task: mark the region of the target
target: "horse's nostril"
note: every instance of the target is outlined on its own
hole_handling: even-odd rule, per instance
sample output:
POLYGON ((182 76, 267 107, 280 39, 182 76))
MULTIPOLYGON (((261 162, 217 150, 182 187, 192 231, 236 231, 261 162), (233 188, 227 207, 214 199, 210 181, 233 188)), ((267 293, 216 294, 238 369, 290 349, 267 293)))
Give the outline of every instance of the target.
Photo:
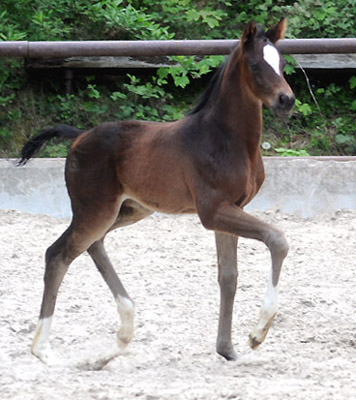
POLYGON ((288 101, 288 96, 284 94, 280 94, 279 99, 279 101, 281 105, 285 105, 288 101))
POLYGON ((290 108, 293 107, 294 103, 295 103, 295 99, 294 95, 290 96, 289 96, 285 94, 280 94, 279 97, 279 103, 281 106, 290 108))

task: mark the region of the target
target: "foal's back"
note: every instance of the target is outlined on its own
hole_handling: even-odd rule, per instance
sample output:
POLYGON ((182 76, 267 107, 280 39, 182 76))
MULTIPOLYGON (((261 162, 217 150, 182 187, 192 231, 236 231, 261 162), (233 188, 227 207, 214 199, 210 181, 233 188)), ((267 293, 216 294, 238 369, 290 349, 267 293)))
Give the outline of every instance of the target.
POLYGON ((181 141, 184 124, 184 120, 170 123, 164 123, 140 121, 129 121, 106 123, 102 124, 83 134, 75 141, 68 156, 66 166, 66 179, 69 193, 73 204, 78 196, 88 196, 88 191, 113 197, 129 198, 152 210, 177 214, 196 211, 190 190, 190 183, 186 178, 191 172, 191 165, 189 161, 189 152, 185 151, 181 141))

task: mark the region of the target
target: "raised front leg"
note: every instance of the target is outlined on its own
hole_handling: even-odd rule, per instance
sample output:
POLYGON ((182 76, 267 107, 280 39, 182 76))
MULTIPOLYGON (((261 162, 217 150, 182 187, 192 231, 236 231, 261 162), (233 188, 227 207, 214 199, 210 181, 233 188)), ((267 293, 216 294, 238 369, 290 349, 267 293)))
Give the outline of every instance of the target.
POLYGON ((238 276, 237 265, 237 237, 233 235, 216 232, 215 233, 218 263, 218 280, 220 287, 220 307, 218 333, 216 347, 217 352, 228 360, 234 360, 237 358, 233 346, 231 339, 231 335, 233 308, 238 276))
POLYGON ((276 314, 278 310, 278 281, 276 285, 273 284, 273 271, 269 278, 267 290, 263 304, 260 311, 260 315, 259 320, 256 327, 252 330, 249 336, 249 344, 252 349, 256 349, 264 340, 276 314))
MULTIPOLYGON (((249 338, 249 343, 252 349, 256 349, 264 340, 278 309, 278 282, 283 261, 288 252, 288 245, 284 233, 277 228, 269 224, 265 223, 243 211, 241 208, 227 202, 221 202, 215 209, 207 208, 200 209, 199 215, 204 226, 208 229, 229 234, 258 240, 264 242, 270 251, 272 260, 272 266, 265 299, 261 308, 259 320, 256 326, 252 331, 249 338)), ((228 254, 227 249, 223 253, 228 254)), ((219 239, 223 244, 224 240, 219 239)), ((225 318, 220 316, 221 320, 225 318)), ((230 260, 234 259, 230 256, 230 260)), ((220 233, 219 236, 223 237, 220 233)))

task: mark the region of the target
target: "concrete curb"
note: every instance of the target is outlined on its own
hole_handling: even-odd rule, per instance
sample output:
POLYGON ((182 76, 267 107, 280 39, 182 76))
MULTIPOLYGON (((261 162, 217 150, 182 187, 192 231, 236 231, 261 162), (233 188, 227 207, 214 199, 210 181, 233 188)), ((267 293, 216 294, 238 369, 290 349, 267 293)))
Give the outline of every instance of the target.
POLYGON ((62 218, 71 216, 70 201, 66 190, 64 178, 64 159, 32 159, 25 167, 16 167, 17 160, 11 160, 0 159, 0 209, 12 209, 20 211, 42 214, 47 214, 58 218, 62 218))
MULTIPOLYGON (((356 158, 268 158, 264 159, 266 174, 266 180, 260 191, 253 201, 245 208, 249 211, 279 209, 282 213, 293 214, 305 218, 311 217, 323 213, 333 213, 341 209, 356 209, 356 158)), ((25 212, 48 214, 57 218, 71 217, 70 204, 64 181, 64 159, 33 159, 24 167, 17 168, 15 160, 0 159, 0 209, 12 209, 25 212)))

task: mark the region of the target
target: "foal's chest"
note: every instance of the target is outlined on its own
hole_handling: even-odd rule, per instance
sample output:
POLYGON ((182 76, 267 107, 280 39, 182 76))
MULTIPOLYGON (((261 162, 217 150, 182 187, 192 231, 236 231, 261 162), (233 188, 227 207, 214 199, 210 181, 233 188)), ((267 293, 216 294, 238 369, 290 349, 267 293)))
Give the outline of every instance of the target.
POLYGON ((241 175, 245 177, 240 183, 238 177, 235 184, 238 192, 242 193, 236 200, 236 204, 243 207, 249 203, 255 196, 258 192, 262 185, 265 177, 263 162, 261 155, 253 160, 248 160, 244 169, 245 170, 241 175))

